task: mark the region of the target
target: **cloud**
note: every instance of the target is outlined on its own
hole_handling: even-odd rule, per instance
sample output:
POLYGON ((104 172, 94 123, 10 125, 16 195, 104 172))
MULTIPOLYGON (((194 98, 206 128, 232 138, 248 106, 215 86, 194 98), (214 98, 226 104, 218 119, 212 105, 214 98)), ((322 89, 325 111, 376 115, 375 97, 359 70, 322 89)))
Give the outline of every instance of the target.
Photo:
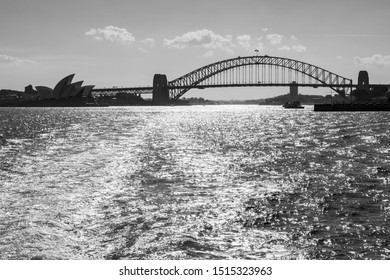
POLYGON ((290 46, 285 45, 285 46, 278 48, 278 50, 283 51, 291 51, 300 52, 304 52, 308 49, 305 46, 301 45, 294 45, 290 47, 290 46))
POLYGON ((298 41, 298 39, 295 35, 291 35, 290 37, 292 41, 298 41))
POLYGON ((32 60, 23 59, 11 56, 5 55, 0 54, 0 64, 7 65, 13 65, 25 63, 30 64, 36 64, 36 62, 32 60))
POLYGON ((269 30, 269 28, 265 27, 261 29, 263 30, 261 31, 265 32, 269 30))
POLYGON ((230 35, 223 36, 215 33, 211 30, 203 29, 204 30, 199 30, 188 32, 180 36, 176 36, 175 38, 171 39, 164 39, 164 45, 174 48, 182 49, 190 47, 202 47, 208 49, 221 49, 232 53, 231 47, 233 47, 232 36, 230 35))
POLYGON ((141 43, 148 46, 152 48, 155 46, 155 40, 151 38, 147 38, 147 39, 141 41, 141 43))
POLYGON ((141 41, 140 40, 141 46, 138 47, 138 50, 144 53, 149 53, 148 49, 153 48, 154 48, 155 44, 155 40, 151 38, 146 38, 148 39, 145 39, 141 41))
POLYGON ((212 57, 214 55, 214 51, 210 50, 209 50, 201 56, 204 58, 212 57))
POLYGON ((293 45, 292 48, 293 51, 298 52, 304 52, 308 49, 304 46, 302 45, 293 45))
POLYGON ((21 59, 14 57, 6 55, 0 55, 0 63, 2 64, 6 63, 4 64, 11 63, 20 63, 21 61, 21 59))
POLYGON ((324 34, 321 36, 328 37, 338 37, 355 38, 388 38, 389 36, 390 35, 372 34, 324 34))
POLYGON ((279 48, 278 49, 278 50, 285 51, 289 51, 292 49, 288 46, 284 46, 279 48))
POLYGON ((385 55, 385 56, 378 54, 376 54, 370 57, 366 57, 362 58, 358 56, 354 57, 354 62, 358 65, 363 66, 367 66, 371 65, 379 67, 386 67, 390 65, 390 55, 385 55))
POLYGON ((100 28, 93 28, 86 32, 85 35, 94 37, 94 39, 102 41, 103 40, 107 40, 112 42, 116 42, 127 45, 132 43, 135 42, 135 37, 124 28, 121 28, 113 26, 107 26, 102 29, 100 28))
POLYGON ((276 45, 274 44, 279 44, 283 41, 284 35, 276 34, 268 34, 266 37, 269 42, 270 40, 270 43, 276 45))
POLYGON ((236 37, 236 40, 238 44, 239 45, 244 48, 244 49, 249 50, 251 46, 251 36, 246 34, 242 35, 240 35, 236 37))

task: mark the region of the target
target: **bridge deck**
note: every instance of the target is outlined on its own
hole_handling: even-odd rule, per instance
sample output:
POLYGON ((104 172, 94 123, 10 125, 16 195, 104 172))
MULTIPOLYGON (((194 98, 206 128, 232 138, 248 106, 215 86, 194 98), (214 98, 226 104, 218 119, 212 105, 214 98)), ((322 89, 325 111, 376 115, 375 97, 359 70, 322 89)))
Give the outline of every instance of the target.
MULTIPOLYGON (((183 89, 187 88, 198 89, 214 88, 235 87, 287 87, 291 86, 291 83, 255 83, 249 84, 247 83, 243 84, 235 83, 230 84, 223 84, 205 85, 183 86, 168 86, 168 89, 183 89)), ((153 87, 126 87, 122 88, 101 88, 93 89, 93 93, 111 94, 115 94, 119 92, 125 92, 137 94, 152 94, 153 90, 153 87)), ((358 84, 335 84, 333 85, 317 83, 307 83, 303 84, 301 83, 293 84, 299 87, 310 87, 314 88, 323 87, 327 87, 331 86, 335 88, 356 88, 358 84)), ((389 84, 370 84, 370 87, 382 87, 384 86, 389 87, 389 84)))

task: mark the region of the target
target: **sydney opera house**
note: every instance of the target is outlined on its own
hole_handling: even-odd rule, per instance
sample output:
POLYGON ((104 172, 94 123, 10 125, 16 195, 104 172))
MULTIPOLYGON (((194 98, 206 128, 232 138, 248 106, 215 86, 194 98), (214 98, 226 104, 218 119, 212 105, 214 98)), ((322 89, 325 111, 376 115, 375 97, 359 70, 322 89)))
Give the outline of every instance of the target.
POLYGON ((34 91, 33 86, 27 86, 22 94, 23 100, 27 101, 52 100, 57 100, 80 99, 85 98, 92 97, 91 93, 94 86, 90 85, 82 86, 83 81, 80 81, 72 83, 72 80, 75 74, 72 74, 65 77, 59 81, 53 89, 45 86, 36 86, 34 91))
POLYGON ((143 105, 148 104, 139 96, 120 92, 113 96, 92 95, 92 93, 94 86, 90 85, 83 86, 83 81, 71 82, 76 74, 71 74, 62 79, 52 88, 45 86, 35 86, 35 89, 32 85, 26 86, 24 92, 12 90, 0 90, 0 107, 65 107, 98 106, 116 106, 139 105, 143 105))

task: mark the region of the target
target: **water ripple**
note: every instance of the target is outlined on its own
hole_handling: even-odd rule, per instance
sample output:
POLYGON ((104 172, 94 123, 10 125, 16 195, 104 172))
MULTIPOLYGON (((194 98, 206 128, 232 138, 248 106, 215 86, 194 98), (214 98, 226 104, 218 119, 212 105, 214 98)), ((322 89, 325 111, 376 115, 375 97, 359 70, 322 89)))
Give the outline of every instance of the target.
POLYGON ((288 259, 389 259, 390 231, 389 225, 390 203, 388 180, 390 172, 389 148, 390 116, 386 113, 316 113, 309 110, 285 110, 274 107, 244 106, 195 106, 189 107, 84 108, 0 108, 0 219, 0 259, 288 259))

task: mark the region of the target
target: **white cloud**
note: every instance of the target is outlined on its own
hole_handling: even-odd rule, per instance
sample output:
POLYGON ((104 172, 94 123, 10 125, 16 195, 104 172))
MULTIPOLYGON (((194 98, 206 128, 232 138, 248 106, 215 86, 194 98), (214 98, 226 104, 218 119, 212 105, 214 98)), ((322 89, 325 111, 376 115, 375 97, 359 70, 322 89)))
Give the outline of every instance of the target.
POLYGON ((298 41, 298 39, 295 35, 291 35, 291 37, 290 37, 292 41, 298 41))
POLYGON ((328 37, 335 37, 358 38, 386 38, 390 36, 388 35, 370 34, 358 34, 354 33, 356 34, 324 34, 321 36, 328 37))
POLYGON ((261 31, 265 32, 269 30, 269 28, 266 27, 261 29, 263 30, 261 31))
POLYGON ((5 55, 0 54, 0 64, 4 64, 13 65, 25 63, 30 64, 37 64, 35 61, 24 59, 19 58, 11 56, 5 55))
POLYGON ((151 38, 147 38, 147 39, 141 41, 141 43, 142 43, 152 48, 155 46, 155 40, 151 38))
POLYGON ((292 50, 294 50, 296 52, 304 52, 308 49, 304 46, 302 45, 294 45, 292 46, 292 50))
POLYGON ((271 44, 279 44, 283 41, 284 35, 276 34, 269 34, 266 36, 267 40, 269 40, 271 44))
POLYGON ((188 32, 180 36, 176 36, 175 38, 171 39, 164 39, 164 45, 175 48, 182 49, 189 47, 201 47, 209 49, 221 49, 232 53, 231 47, 233 47, 232 36, 230 35, 223 36, 215 33, 211 30, 203 29, 204 30, 199 30, 188 32))
POLYGON ((251 46, 251 36, 246 34, 242 35, 240 35, 236 37, 236 38, 238 45, 239 45, 244 48, 244 49, 249 50, 251 46))
POLYGON ((6 55, 0 55, 0 63, 17 63, 21 62, 21 59, 14 57, 6 55))
POLYGON ((94 37, 94 39, 102 41, 103 40, 107 40, 113 42, 118 42, 122 44, 131 44, 135 41, 135 37, 124 28, 121 28, 113 26, 107 26, 102 29, 100 28, 93 28, 86 32, 85 35, 94 37))
POLYGON ((285 51, 289 51, 292 49, 290 47, 285 45, 285 46, 278 48, 278 50, 285 51))
POLYGON ((385 56, 378 54, 376 54, 370 57, 366 57, 362 58, 358 56, 354 57, 354 62, 359 65, 364 66, 372 65, 375 66, 382 67, 389 66, 390 64, 390 55, 385 55, 385 56))
POLYGON ((300 52, 304 52, 308 49, 305 46, 301 45, 294 45, 290 47, 290 46, 285 45, 285 46, 278 48, 278 50, 283 51, 291 51, 300 52))
POLYGON ((214 51, 210 50, 209 50, 201 56, 204 58, 212 57, 214 55, 214 51))

